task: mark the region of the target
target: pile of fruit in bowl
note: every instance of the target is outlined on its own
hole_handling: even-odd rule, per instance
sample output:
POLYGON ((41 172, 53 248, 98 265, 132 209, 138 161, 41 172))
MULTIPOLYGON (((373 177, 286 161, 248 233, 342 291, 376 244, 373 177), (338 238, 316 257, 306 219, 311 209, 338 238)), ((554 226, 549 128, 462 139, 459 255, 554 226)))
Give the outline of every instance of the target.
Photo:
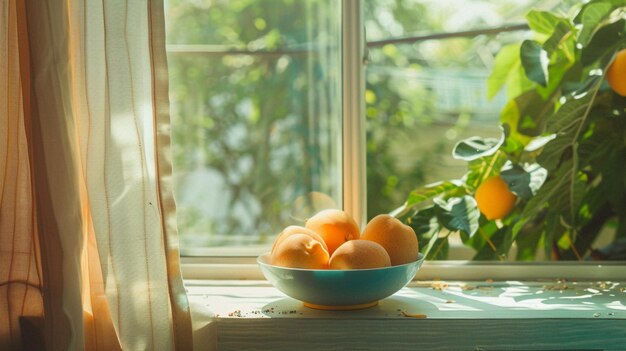
POLYGON ((321 309, 358 309, 376 305, 380 299, 390 296, 406 285, 413 277, 423 261, 423 256, 419 254, 417 237, 413 229, 391 216, 382 214, 375 217, 367 224, 362 232, 354 220, 344 211, 333 209, 326 209, 316 214, 305 222, 305 226, 288 226, 275 239, 271 252, 260 256, 257 261, 265 277, 277 288, 290 297, 303 301, 306 306, 321 309))

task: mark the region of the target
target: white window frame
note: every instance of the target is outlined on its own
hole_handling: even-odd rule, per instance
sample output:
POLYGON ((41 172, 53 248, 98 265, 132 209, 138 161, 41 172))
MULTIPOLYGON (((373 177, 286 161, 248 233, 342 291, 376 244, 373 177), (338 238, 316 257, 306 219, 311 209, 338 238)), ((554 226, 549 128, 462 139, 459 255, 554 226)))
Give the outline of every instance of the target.
MULTIPOLYGON (((360 0, 342 0, 342 90, 343 100, 342 117, 343 121, 342 168, 342 201, 344 210, 353 216, 360 226, 364 226, 367 218, 366 209, 366 164, 365 103, 364 99, 366 47, 363 20, 363 8, 360 0)), ((455 261, 454 260, 425 262, 414 279, 475 280, 493 279, 500 280, 573 279, 586 280, 623 280, 626 275, 626 268, 623 262, 492 262, 455 261)), ((256 262, 256 257, 260 254, 258 246, 250 248, 203 248, 202 252, 208 256, 181 256, 181 268, 184 279, 191 280, 265 280, 256 262)))
POLYGON ((364 61, 366 53, 363 20, 363 10, 360 0, 344 0, 342 6, 342 72, 343 80, 342 84, 343 106, 343 171, 342 176, 343 192, 343 209, 354 218, 361 228, 366 224, 366 160, 365 103, 364 99, 365 79, 364 61))

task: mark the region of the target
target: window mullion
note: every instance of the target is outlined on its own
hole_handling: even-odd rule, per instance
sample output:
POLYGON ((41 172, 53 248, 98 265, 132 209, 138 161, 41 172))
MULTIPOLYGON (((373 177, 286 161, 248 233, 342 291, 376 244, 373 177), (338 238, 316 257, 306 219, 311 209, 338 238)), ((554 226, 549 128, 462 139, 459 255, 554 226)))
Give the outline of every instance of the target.
POLYGON ((363 11, 360 0, 344 0, 342 7, 342 67, 343 125, 343 171, 342 175, 343 189, 343 206, 345 211, 352 215, 359 225, 364 226, 366 219, 366 178, 365 135, 364 90, 365 85, 364 70, 364 49, 363 11))

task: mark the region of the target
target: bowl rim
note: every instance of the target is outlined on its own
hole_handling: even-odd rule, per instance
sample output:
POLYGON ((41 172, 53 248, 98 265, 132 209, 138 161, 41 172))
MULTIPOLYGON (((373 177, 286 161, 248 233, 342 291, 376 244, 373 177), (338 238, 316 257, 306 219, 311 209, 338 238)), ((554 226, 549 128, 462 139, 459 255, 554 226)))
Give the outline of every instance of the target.
POLYGON ((370 268, 362 269, 315 269, 295 268, 280 266, 273 265, 264 261, 269 257, 271 253, 267 252, 260 255, 256 258, 257 263, 261 266, 266 266, 279 269, 295 271, 314 272, 326 272, 330 271, 335 272, 349 272, 372 271, 377 271, 391 269, 398 269, 401 267, 406 267, 420 263, 424 263, 425 257, 422 253, 418 253, 418 259, 414 261, 407 263, 399 265, 394 265, 386 267, 370 268))

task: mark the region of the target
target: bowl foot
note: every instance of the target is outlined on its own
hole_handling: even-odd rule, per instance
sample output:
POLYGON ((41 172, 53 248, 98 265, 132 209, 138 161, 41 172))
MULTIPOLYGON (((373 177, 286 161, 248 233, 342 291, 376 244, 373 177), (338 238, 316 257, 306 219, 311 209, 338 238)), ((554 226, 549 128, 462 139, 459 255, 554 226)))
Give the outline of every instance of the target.
POLYGON ((352 310, 356 310, 368 308, 378 305, 378 301, 374 301, 369 303, 350 305, 321 305, 305 302, 303 302, 304 306, 314 309, 323 310, 334 310, 339 311, 352 310))

